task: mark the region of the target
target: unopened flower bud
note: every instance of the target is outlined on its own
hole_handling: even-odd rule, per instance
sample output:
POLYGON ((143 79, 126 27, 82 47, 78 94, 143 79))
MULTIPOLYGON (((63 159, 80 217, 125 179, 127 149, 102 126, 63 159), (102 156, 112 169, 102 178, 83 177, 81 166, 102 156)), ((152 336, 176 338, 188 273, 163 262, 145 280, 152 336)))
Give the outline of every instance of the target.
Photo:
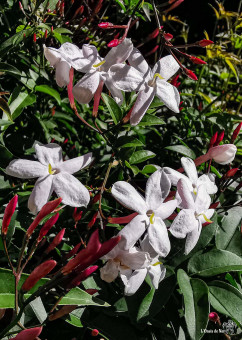
POLYGON ((98 194, 97 195, 96 194, 92 200, 92 204, 94 204, 100 200, 100 196, 102 195, 98 194))
POLYGON ((98 210, 93 216, 91 220, 88 224, 88 228, 90 229, 95 223, 98 216, 98 210))
POLYGON ((85 280, 94 272, 98 269, 98 266, 94 265, 96 266, 92 266, 86 269, 80 273, 76 275, 76 277, 68 284, 67 289, 71 289, 80 285, 81 282, 85 280))
POLYGON ((173 35, 169 33, 164 33, 164 38, 169 41, 169 40, 173 39, 173 35))
POLYGON ((33 42, 36 43, 36 39, 37 39, 36 33, 34 33, 33 36, 33 42))
POLYGON ((236 174, 239 169, 240 168, 235 168, 228 170, 226 174, 223 176, 226 178, 234 177, 235 173, 236 174))
POLYGON ((51 32, 53 32, 53 26, 51 26, 51 32))
POLYGON ((113 24, 108 22, 102 22, 98 24, 98 27, 101 28, 105 29, 113 27, 113 24))
POLYGON ((192 56, 191 55, 190 60, 195 64, 207 64, 205 61, 199 58, 192 56))
POLYGON ((223 144, 225 145, 221 145, 210 148, 207 154, 208 157, 218 163, 223 165, 231 163, 234 159, 237 149, 233 144, 223 144))
POLYGON ((48 247, 45 251, 46 254, 48 254, 59 245, 63 238, 65 233, 65 228, 61 230, 55 237, 48 247))
POLYGON ((73 214, 73 219, 76 221, 74 222, 78 222, 81 218, 83 213, 83 211, 80 211, 78 212, 76 207, 75 206, 73 214))
POLYGON ((5 235, 7 234, 8 228, 11 221, 11 219, 15 211, 18 200, 18 195, 15 195, 10 201, 5 209, 2 224, 2 234, 5 235))
POLYGON ((35 286, 35 285, 41 278, 45 277, 48 273, 52 271, 52 269, 56 266, 57 262, 53 260, 49 260, 44 262, 35 268, 31 274, 27 278, 22 286, 22 291, 26 292, 28 291, 35 286))
POLYGON ((159 47, 159 45, 156 45, 152 50, 145 54, 145 57, 149 57, 147 56, 154 54, 157 50, 159 47))
POLYGON ((93 329, 91 333, 91 336, 96 337, 94 336, 98 336, 99 332, 97 329, 93 329))
POLYGON ((220 145, 218 144, 223 140, 224 136, 224 129, 218 136, 216 142, 214 144, 214 146, 220 145))
POLYGON ((232 135, 231 141, 233 144, 238 135, 242 126, 242 121, 241 124, 240 122, 234 131, 232 135))
POLYGON ((39 336, 42 331, 42 327, 34 327, 36 328, 31 328, 22 330, 20 333, 18 333, 16 337, 12 338, 12 340, 34 340, 39 336))
POLYGON ((180 86, 181 82, 178 82, 179 74, 175 76, 170 82, 171 84, 177 88, 180 86))
POLYGON ((147 40, 151 40, 156 38, 158 35, 161 28, 162 30, 163 26, 161 26, 160 29, 158 28, 155 29, 152 33, 148 35, 147 40))
POLYGON ((121 41, 119 39, 115 39, 111 41, 110 41, 107 46, 110 47, 115 47, 119 45, 121 41))
POLYGON ((194 74, 191 70, 187 69, 184 69, 185 74, 191 79, 197 81, 198 79, 195 73, 194 74))
POLYGON ((38 240, 39 243, 42 239, 49 231, 52 227, 57 221, 59 217, 59 213, 57 213, 48 220, 41 229, 37 240, 38 240))
POLYGON ((210 141, 209 148, 213 146, 216 141, 218 136, 218 132, 216 131, 214 135, 211 137, 210 141))
POLYGON ((217 323, 220 319, 217 313, 215 312, 211 312, 209 315, 209 320, 213 322, 217 323))
POLYGON ((76 254, 81 246, 82 244, 82 242, 78 243, 77 245, 73 247, 73 249, 66 254, 65 258, 68 259, 73 256, 76 255, 76 254))
POLYGON ((90 295, 93 295, 99 291, 96 289, 87 289, 84 291, 90 295))
POLYGON ((47 39, 48 32, 49 31, 45 30, 44 38, 47 39))
POLYGON ((203 39, 203 40, 197 42, 197 44, 201 47, 205 47, 209 45, 214 44, 214 42, 210 40, 203 39))

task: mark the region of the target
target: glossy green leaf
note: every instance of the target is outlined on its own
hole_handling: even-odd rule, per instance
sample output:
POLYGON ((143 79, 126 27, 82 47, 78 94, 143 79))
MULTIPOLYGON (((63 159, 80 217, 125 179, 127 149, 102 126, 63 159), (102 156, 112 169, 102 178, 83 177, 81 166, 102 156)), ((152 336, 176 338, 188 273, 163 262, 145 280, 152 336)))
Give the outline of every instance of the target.
POLYGON ((206 253, 193 256, 190 260, 188 264, 188 270, 190 273, 206 277, 217 275, 223 273, 230 271, 242 271, 242 258, 228 251, 215 249, 206 253))
POLYGON ((7 116, 10 121, 12 121, 12 118, 10 109, 7 102, 2 98, 0 96, 0 109, 4 110, 3 111, 7 116))
POLYGON ((73 34, 70 30, 62 27, 57 27, 59 28, 55 28, 53 32, 56 32, 60 34, 73 34))
POLYGON ((69 293, 65 295, 59 304, 60 305, 93 305, 98 306, 107 307, 110 305, 109 304, 97 298, 93 297, 89 294, 79 288, 73 288, 69 293))
POLYGON ((190 148, 186 147, 183 145, 175 145, 173 146, 169 146, 164 148, 168 150, 174 151, 183 155, 189 157, 193 159, 197 158, 196 157, 195 153, 190 148))
POLYGON ((115 124, 117 125, 122 118, 122 112, 119 106, 115 101, 114 99, 104 93, 102 93, 102 98, 108 109, 109 113, 110 113, 115 124))
POLYGON ((1 167, 5 168, 10 162, 13 158, 13 154, 4 146, 0 144, 0 156, 1 154, 0 161, 0 167, 1 167))
POLYGON ((80 319, 84 311, 84 309, 83 308, 79 308, 77 309, 76 309, 69 314, 66 319, 64 320, 68 323, 76 327, 80 327, 79 328, 83 327, 82 323, 80 319))
POLYGON ((144 146, 144 144, 138 139, 133 136, 122 136, 117 139, 116 146, 121 148, 132 147, 144 146))
POLYGON ((45 93, 53 97, 53 99, 54 97, 60 106, 61 103, 61 98, 59 93, 54 89, 47 85, 39 85, 35 87, 35 90, 40 92, 45 93))
POLYGON ((16 76, 20 76, 22 75, 21 71, 14 66, 11 65, 7 63, 1 62, 0 63, 0 72, 2 72, 12 75, 16 76))
POLYGON ((10 105, 10 109, 12 113, 12 119, 15 120, 22 112, 24 108, 36 102, 36 97, 33 93, 29 94, 26 92, 20 92, 16 98, 12 101, 10 105))
POLYGON ((0 126, 6 126, 4 127, 14 124, 13 122, 8 120, 0 119, 0 126))
POLYGON ((242 301, 242 295, 240 291, 231 285, 221 281, 213 281, 209 283, 209 300, 214 309, 220 313, 224 314, 236 320, 242 325, 242 315, 241 311, 242 301))
POLYGON ((133 165, 133 166, 129 164, 130 163, 125 160, 125 165, 130 169, 131 169, 135 177, 139 172, 139 168, 137 166, 133 165))
POLYGON ((146 113, 142 119, 138 126, 145 126, 162 125, 166 123, 161 119, 157 117, 154 115, 146 113))
POLYGON ((139 150, 141 151, 134 152, 130 158, 129 161, 130 164, 136 164, 141 163, 147 160, 156 156, 152 151, 144 150, 139 150))
POLYGON ((190 279, 184 270, 179 269, 177 275, 178 283, 184 298, 185 312, 185 318, 189 334, 192 340, 198 340, 202 338, 203 334, 201 330, 206 329, 208 321, 209 308, 208 297, 208 288, 206 284, 202 280, 198 279, 190 279))

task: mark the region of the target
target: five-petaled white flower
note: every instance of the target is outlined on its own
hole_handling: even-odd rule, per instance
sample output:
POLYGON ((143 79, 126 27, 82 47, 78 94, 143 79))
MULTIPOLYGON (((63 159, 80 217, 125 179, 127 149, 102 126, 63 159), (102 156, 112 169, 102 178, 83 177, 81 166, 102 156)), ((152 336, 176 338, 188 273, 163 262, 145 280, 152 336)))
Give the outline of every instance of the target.
POLYGON ((90 197, 89 193, 83 184, 72 175, 90 164, 92 157, 91 153, 72 159, 63 162, 62 155, 62 148, 57 144, 52 143, 45 145, 36 144, 35 147, 36 154, 38 161, 34 161, 23 159, 13 160, 6 169, 7 174, 15 177, 27 179, 38 178, 33 190, 29 198, 28 206, 31 211, 36 214, 49 199, 53 191, 60 197, 62 197, 62 201, 64 204, 76 207, 85 206, 89 203, 90 197))
POLYGON ((180 96, 177 88, 167 82, 167 80, 173 76, 179 70, 179 65, 171 55, 164 57, 157 62, 152 70, 150 68, 138 49, 134 48, 128 59, 130 66, 122 64, 112 66, 109 71, 110 79, 118 89, 129 92, 134 91, 139 91, 139 93, 131 114, 130 121, 131 125, 137 125, 145 114, 156 95, 161 99, 168 108, 177 113, 179 112, 179 108, 180 96))
POLYGON ((180 206, 183 208, 178 214, 174 220, 169 230, 175 238, 186 238, 185 249, 186 256, 195 246, 199 238, 202 228, 202 224, 206 222, 210 222, 209 218, 210 219, 214 213, 214 209, 209 209, 211 203, 211 199, 206 190, 205 186, 201 185, 198 187, 196 196, 194 197, 191 192, 187 184, 187 181, 182 178, 177 182, 177 190, 181 200, 180 206))
POLYGON ((122 236, 120 243, 126 250, 133 246, 148 228, 148 233, 149 243, 157 254, 163 257, 167 256, 170 250, 170 243, 166 226, 163 220, 170 216, 177 206, 177 200, 171 200, 163 204, 163 202, 169 193, 171 185, 169 178, 163 171, 158 170, 149 177, 146 186, 145 198, 140 195, 134 188, 133 186, 126 182, 120 181, 115 183, 112 188, 112 194, 118 202, 129 209, 136 211, 139 215, 133 218, 130 223, 123 228, 120 233, 122 236))
POLYGON ((116 102, 121 105, 123 101, 123 96, 121 91, 114 86, 112 81, 109 76, 108 71, 111 66, 115 64, 123 63, 129 56, 133 48, 131 40, 126 38, 121 44, 116 47, 113 47, 108 53, 104 59, 100 57, 96 49, 97 59, 85 76, 73 87, 73 93, 74 97, 78 102, 82 104, 86 104, 90 102, 96 91, 101 81, 103 81, 112 95, 116 102))
POLYGON ((44 46, 44 53, 46 58, 50 63, 56 70, 56 81, 58 86, 63 87, 68 85, 70 80, 69 77, 70 68, 72 67, 78 71, 83 72, 88 72, 92 66, 95 62, 98 56, 98 53, 95 46, 86 44, 85 43, 80 50, 76 45, 66 42, 58 49, 53 48, 44 46))

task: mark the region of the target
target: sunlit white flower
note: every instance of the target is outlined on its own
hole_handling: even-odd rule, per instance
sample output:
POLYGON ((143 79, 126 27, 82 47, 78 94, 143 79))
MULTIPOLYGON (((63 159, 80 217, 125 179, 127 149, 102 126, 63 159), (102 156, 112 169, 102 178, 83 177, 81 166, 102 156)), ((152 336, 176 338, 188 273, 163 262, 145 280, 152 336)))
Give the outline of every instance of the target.
POLYGON ((167 80, 173 76, 179 70, 179 65, 171 55, 164 57, 157 62, 152 70, 150 68, 138 49, 134 48, 128 59, 130 66, 122 64, 112 66, 109 71, 110 78, 114 85, 117 89, 128 92, 135 91, 139 91, 139 93, 131 114, 130 121, 131 125, 137 125, 147 111, 155 96, 158 96, 163 103, 171 110, 178 113, 179 111, 180 96, 177 88, 167 82, 167 80))
POLYGON ((58 197, 62 197, 62 203, 76 207, 85 206, 89 203, 90 197, 89 193, 85 186, 72 175, 90 164, 92 157, 91 153, 63 162, 62 155, 62 150, 60 146, 54 143, 44 145, 35 144, 35 148, 36 154, 38 161, 34 161, 23 159, 13 160, 6 169, 6 174, 16 177, 25 179, 38 178, 33 190, 29 198, 28 205, 29 209, 34 213, 37 213, 49 199, 54 190, 58 197))
POLYGON ((146 185, 145 198, 136 191, 133 186, 126 182, 120 181, 115 183, 112 188, 112 194, 118 202, 127 208, 133 210, 139 214, 132 219, 130 223, 123 228, 119 234, 123 236, 119 244, 127 250, 134 245, 147 229, 150 244, 157 254, 163 257, 167 256, 170 250, 170 242, 169 240, 166 226, 163 220, 171 215, 177 206, 177 200, 171 200, 163 204, 163 202, 169 193, 171 185, 169 178, 163 171, 158 170, 150 176, 146 185))
POLYGON ((97 59, 98 53, 95 47, 91 45, 85 44, 82 47, 82 49, 80 49, 75 45, 66 41, 59 49, 44 46, 44 54, 46 58, 50 63, 56 70, 56 81, 58 86, 62 87, 68 85, 70 80, 69 77, 70 68, 72 67, 78 71, 83 72, 88 72, 97 59))
POLYGON ((197 166, 209 160, 213 160, 218 163, 223 165, 231 163, 234 159, 237 151, 237 147, 233 144, 223 144, 225 145, 220 145, 213 147, 210 148, 207 153, 195 159, 194 162, 197 166))
POLYGON ((211 203, 211 199, 206 190, 205 186, 201 185, 198 187, 197 192, 195 199, 190 190, 187 184, 187 181, 182 178, 177 182, 177 190, 182 201, 180 205, 184 208, 178 213, 169 230, 176 238, 186 238, 185 249, 185 254, 188 254, 195 246, 199 238, 201 231, 203 223, 208 222, 214 213, 214 209, 209 209, 211 203))
POLYGON ((123 63, 128 57, 133 49, 133 45, 130 39, 125 38, 123 42, 116 47, 113 47, 108 53, 104 59, 100 57, 96 49, 97 59, 92 65, 91 69, 87 73, 73 88, 73 93, 74 97, 78 102, 82 104, 86 104, 90 102, 94 95, 101 81, 103 81, 112 95, 115 100, 118 104, 122 104, 123 100, 123 96, 121 91, 114 86, 112 80, 109 76, 108 71, 111 66, 115 64, 123 63))

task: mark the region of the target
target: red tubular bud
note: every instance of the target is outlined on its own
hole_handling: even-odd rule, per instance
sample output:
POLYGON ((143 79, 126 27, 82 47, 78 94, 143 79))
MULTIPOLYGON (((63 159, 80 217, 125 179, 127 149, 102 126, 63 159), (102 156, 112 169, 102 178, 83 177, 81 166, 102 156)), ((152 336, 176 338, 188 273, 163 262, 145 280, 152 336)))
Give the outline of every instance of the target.
POLYGON ((118 46, 121 42, 119 39, 115 39, 111 41, 106 45, 109 47, 114 47, 118 46))
POLYGON ((36 38, 37 40, 36 34, 35 32, 33 35, 33 42, 36 43, 36 38))
POLYGON ((84 291, 90 295, 93 295, 99 291, 96 289, 87 289, 84 291))
POLYGON ((100 196, 102 195, 98 194, 96 195, 95 195, 92 201, 92 204, 94 204, 100 200, 100 196))
POLYGON ((92 266, 86 269, 82 272, 78 274, 77 275, 67 286, 66 288, 69 289, 71 289, 80 285, 81 282, 85 280, 94 272, 98 269, 98 266, 92 266))
POLYGON ((95 6, 94 13, 97 14, 99 12, 102 6, 103 0, 99 0, 96 7, 95 6))
POLYGON ((164 33, 164 38, 169 41, 169 40, 173 39, 173 35, 169 33, 164 33))
POLYGON ((5 209, 5 210, 2 223, 2 234, 5 235, 7 234, 8 228, 11 221, 11 219, 15 211, 18 200, 18 195, 15 195, 10 201, 5 209))
POLYGON ((191 70, 187 69, 184 69, 185 74, 191 79, 197 81, 198 79, 195 73, 194 74, 191 70))
POLYGON ((241 124, 240 122, 234 131, 232 135, 231 141, 233 144, 238 135, 242 126, 242 121, 241 124))
POLYGON ((83 213, 83 211, 80 211, 78 212, 76 207, 75 206, 73 214, 73 219, 76 221, 74 222, 78 222, 81 218, 83 213))
POLYGON ((213 322, 217 323, 220 319, 217 313, 215 312, 211 312, 209 315, 209 320, 213 322))
POLYGON ((70 105, 72 109, 75 108, 75 104, 74 99, 73 90, 72 92, 73 86, 74 71, 73 67, 71 67, 69 73, 69 83, 67 87, 69 101, 70 103, 70 105))
POLYGON ((77 305, 68 305, 61 307, 58 311, 50 315, 48 319, 50 320, 48 321, 53 321, 64 316, 64 315, 68 315, 69 314, 79 306, 77 305))
POLYGON ((128 224, 132 219, 138 215, 138 213, 133 213, 129 215, 124 217, 113 217, 115 218, 110 217, 108 218, 108 222, 114 224, 128 224))
POLYGON ((63 238, 65 233, 65 228, 61 230, 55 237, 48 247, 45 251, 46 254, 48 254, 59 245, 63 238))
POLYGON ((19 7, 21 11, 23 11, 23 7, 21 1, 19 1, 19 7))
POLYGON ((45 32, 44 38, 47 39, 48 31, 46 29, 45 32))
MULTIPOLYGON (((151 40, 154 39, 158 36, 160 29, 159 31, 159 28, 156 28, 152 33, 148 35, 147 40, 151 40)), ((161 29, 164 27, 162 26, 160 26, 160 28, 161 29)))
POLYGON ((96 337, 94 336, 98 336, 99 332, 97 329, 93 329, 91 333, 91 336, 96 337))
POLYGON ((12 338, 12 340, 34 340, 39 336, 42 331, 42 327, 37 327, 33 328, 27 329, 21 331, 16 337, 12 338))
POLYGON ((102 23, 98 24, 98 27, 101 28, 105 29, 110 28, 114 27, 113 26, 113 24, 108 22, 100 22, 102 23))
POLYGON ((189 59, 195 64, 208 64, 206 62, 196 57, 192 56, 191 55, 189 59))
POLYGON ((42 239, 49 231, 52 227, 57 221, 59 217, 59 213, 57 213, 57 214, 51 217, 44 225, 41 229, 37 240, 38 242, 39 243, 42 239))
POLYGON ((213 146, 216 141, 218 136, 218 133, 217 130, 210 140, 209 148, 213 146))
POLYGON ((146 57, 155 53, 159 47, 159 45, 156 45, 152 50, 145 54, 145 58, 146 57))
POLYGON ((215 146, 219 145, 219 143, 223 140, 224 136, 224 129, 218 136, 216 141, 213 146, 215 146))
POLYGON ((234 176, 237 172, 239 169, 240 168, 234 168, 232 169, 231 169, 228 171, 227 172, 224 176, 226 178, 234 177, 234 176))
POLYGON ((95 223, 98 215, 98 212, 96 212, 93 216, 91 220, 88 224, 88 228, 90 229, 95 223))
POLYGON ((51 32, 53 32, 53 26, 51 26, 51 32))
POLYGON ((163 12, 166 14, 172 10, 180 5, 184 0, 178 0, 174 3, 166 10, 163 12))
POLYGON ((63 143, 64 144, 68 143, 69 139, 67 138, 66 138, 63 143))
POLYGON ((179 74, 177 75, 170 81, 171 85, 175 86, 177 89, 179 87, 181 83, 179 81, 178 83, 179 74))
POLYGON ((210 40, 202 39, 204 40, 202 40, 196 43, 201 47, 205 47, 208 46, 212 44, 214 44, 214 42, 210 40))
POLYGON ((62 200, 62 198, 58 198, 45 204, 41 209, 37 216, 36 216, 34 220, 28 229, 26 233, 27 237, 29 238, 32 234, 35 229, 44 217, 45 217, 58 207, 62 200))
POLYGON ((82 244, 82 242, 79 243, 74 247, 73 248, 71 251, 66 254, 65 258, 68 259, 73 256, 77 253, 82 244))
POLYGON ((50 13, 51 11, 51 9, 48 9, 47 12, 50 13))
POLYGON ((56 266, 57 262, 53 260, 49 260, 44 262, 35 268, 33 271, 25 281, 23 285, 22 286, 22 291, 26 292, 28 291, 35 286, 35 285, 41 278, 45 277, 48 273, 52 271, 52 269, 56 266))
POLYGON ((209 208, 210 209, 216 209, 220 203, 221 202, 216 202, 212 204, 211 204, 209 208))

